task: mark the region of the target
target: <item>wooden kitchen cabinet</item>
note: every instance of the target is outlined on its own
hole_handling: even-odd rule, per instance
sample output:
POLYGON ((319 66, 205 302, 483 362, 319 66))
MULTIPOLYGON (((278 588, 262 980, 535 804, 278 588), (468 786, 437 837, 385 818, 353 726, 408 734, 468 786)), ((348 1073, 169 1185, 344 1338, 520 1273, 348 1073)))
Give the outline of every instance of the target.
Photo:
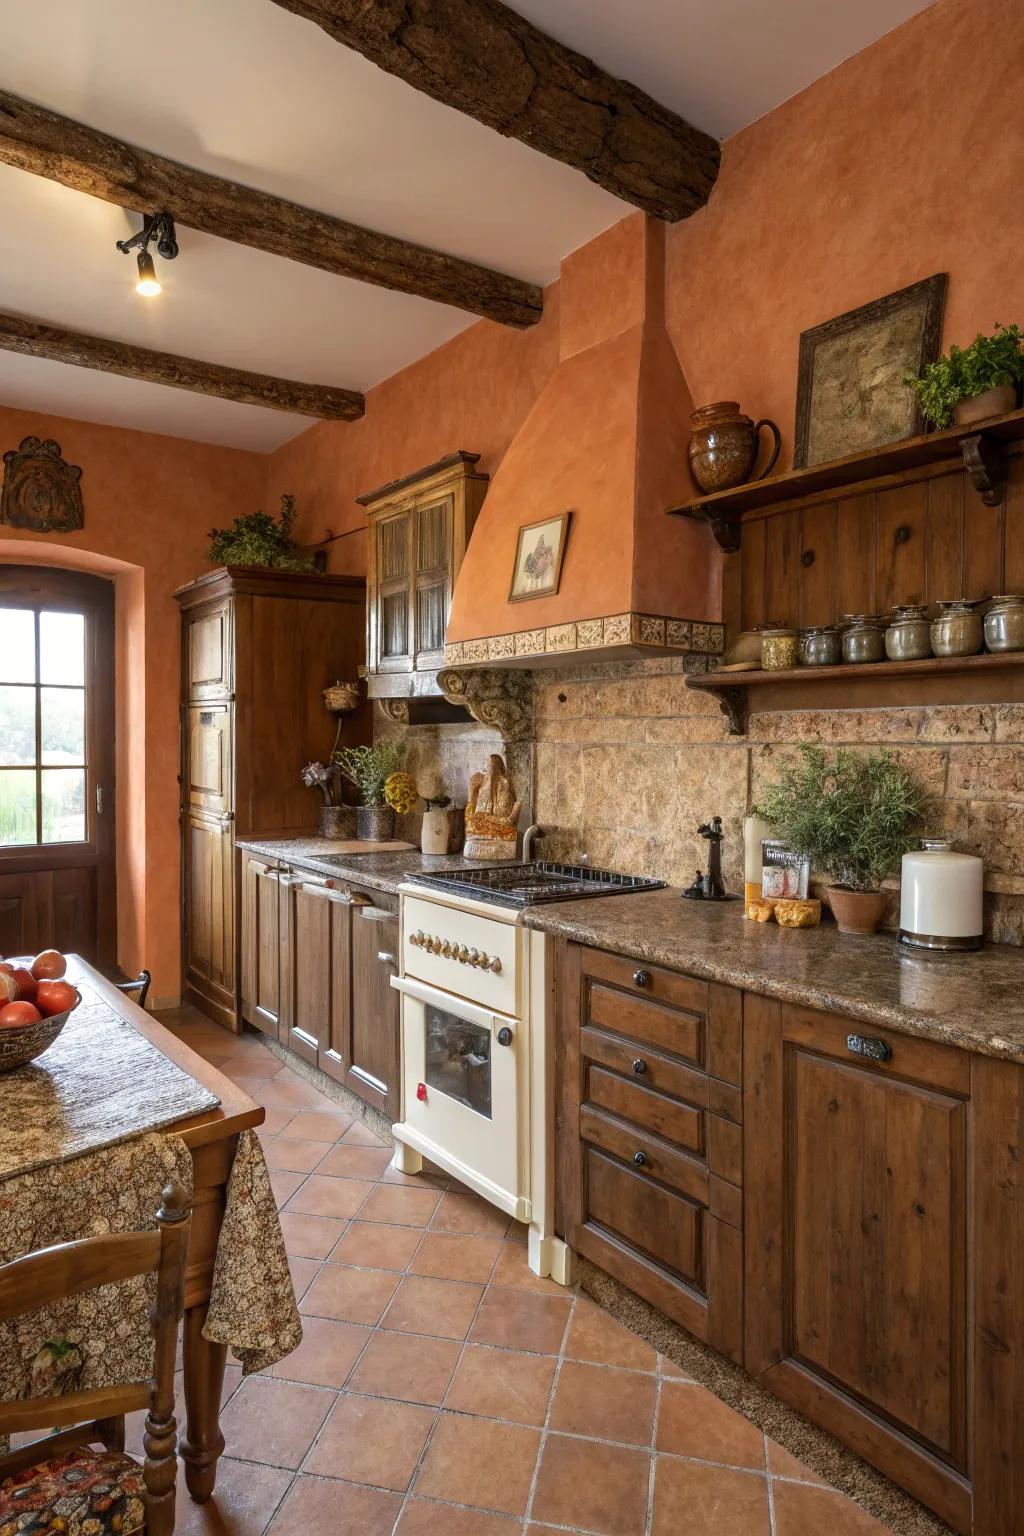
POLYGON ((280 883, 283 871, 280 866, 249 856, 243 856, 241 872, 241 1011, 244 1019, 258 1029, 280 1040, 281 1030, 281 944, 280 883))
POLYGON ((396 973, 399 924, 397 898, 377 892, 351 890, 354 900, 349 910, 347 958, 348 978, 343 1007, 334 1009, 329 1052, 321 1052, 320 1067, 356 1094, 393 1119, 398 1119, 400 1086, 399 1061, 400 1002, 398 993, 390 986, 390 977, 396 973))

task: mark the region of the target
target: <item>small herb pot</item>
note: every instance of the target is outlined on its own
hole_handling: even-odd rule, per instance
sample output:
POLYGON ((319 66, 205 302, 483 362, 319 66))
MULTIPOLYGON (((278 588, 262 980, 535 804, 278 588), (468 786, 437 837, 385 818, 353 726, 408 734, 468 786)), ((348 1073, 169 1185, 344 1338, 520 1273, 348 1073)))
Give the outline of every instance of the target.
POLYGON ((953 657, 974 655, 982 649, 983 637, 982 618, 974 603, 968 600, 957 599, 938 602, 940 613, 930 626, 930 635, 933 652, 938 657, 953 657))
POLYGON ((885 654, 884 625, 878 617, 870 615, 851 616, 851 622, 842 635, 842 660, 848 664, 860 664, 880 662, 885 654))
POLYGON ((394 835, 395 813, 392 808, 384 804, 358 806, 356 814, 357 824, 357 839, 361 841, 376 841, 383 842, 391 840, 394 835))
POLYGON ((997 653, 1024 650, 1024 595, 999 595, 992 598, 992 605, 984 618, 984 636, 986 647, 990 652, 997 653))
POLYGON ((799 664, 800 648, 799 636, 796 630, 780 627, 763 630, 761 636, 761 651, 762 669, 766 671, 779 671, 794 668, 799 664))
POLYGON ((955 422, 959 426, 969 425, 975 422, 1011 412, 1016 408, 1016 389, 1015 384, 1009 383, 993 387, 974 397, 958 402, 954 409, 955 422))
POLYGON ((927 658, 932 655, 930 627, 926 605, 906 605, 895 609, 884 637, 886 657, 892 661, 907 661, 927 658))
POLYGON ((840 630, 831 626, 812 626, 801 631, 802 647, 800 661, 803 666, 827 666, 840 664, 842 660, 842 644, 840 630))
POLYGON ((827 886, 826 895, 840 932, 851 934, 875 934, 887 907, 887 894, 883 891, 862 891, 843 886, 827 886))

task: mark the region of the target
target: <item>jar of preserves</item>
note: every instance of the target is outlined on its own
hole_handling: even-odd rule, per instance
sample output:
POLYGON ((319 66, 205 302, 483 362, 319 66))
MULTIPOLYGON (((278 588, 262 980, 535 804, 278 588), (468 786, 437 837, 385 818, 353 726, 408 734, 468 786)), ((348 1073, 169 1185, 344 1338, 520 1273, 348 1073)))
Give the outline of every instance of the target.
POLYGON ((851 615, 842 635, 842 652, 844 664, 862 664, 882 661, 885 655, 884 621, 878 615, 851 615))
POLYGON ((840 664, 842 660, 842 648, 840 630, 833 626, 810 626, 801 631, 801 645, 800 664, 807 666, 826 666, 840 664))
POLYGON ((993 597, 991 606, 983 621, 985 643, 988 650, 994 653, 1024 650, 1024 595, 998 595, 993 597))
POLYGON ((762 669, 766 671, 779 671, 794 668, 799 664, 800 641, 796 629, 780 627, 762 629, 761 641, 762 669))
POLYGON ((939 614, 930 625, 930 635, 933 652, 938 657, 952 657, 974 655, 982 649, 983 637, 982 619, 974 601, 963 599, 938 601, 939 614))
POLYGON ((922 604, 897 606, 894 610, 884 636, 886 657, 892 661, 906 661, 926 658, 932 656, 932 650, 927 606, 922 604))

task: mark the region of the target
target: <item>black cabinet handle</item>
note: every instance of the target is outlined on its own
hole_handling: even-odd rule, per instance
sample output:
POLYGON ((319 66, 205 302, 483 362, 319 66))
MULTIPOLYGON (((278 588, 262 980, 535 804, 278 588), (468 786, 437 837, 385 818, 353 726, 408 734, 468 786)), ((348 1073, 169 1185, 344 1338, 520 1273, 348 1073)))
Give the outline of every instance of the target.
POLYGON ((639 1075, 646 1073, 647 1069, 647 1065, 644 1059, 633 1059, 632 1066, 632 1070, 634 1074, 639 1075))
POLYGON ((889 1045, 882 1039, 852 1033, 847 1036, 847 1048, 852 1053, 876 1062, 885 1062, 890 1060, 892 1056, 892 1051, 889 1045))
POLYGON ((502 1026, 497 1033, 497 1040, 500 1045, 507 1046, 511 1044, 513 1036, 511 1028, 507 1026, 502 1026))
POLYGON ((641 1167, 645 1165, 647 1161, 647 1155, 641 1150, 639 1150, 633 1154, 633 1162, 636 1166, 641 1167))
POLYGON ((640 968, 633 973, 633 982, 639 987, 645 987, 649 985, 650 978, 648 972, 644 969, 640 968))

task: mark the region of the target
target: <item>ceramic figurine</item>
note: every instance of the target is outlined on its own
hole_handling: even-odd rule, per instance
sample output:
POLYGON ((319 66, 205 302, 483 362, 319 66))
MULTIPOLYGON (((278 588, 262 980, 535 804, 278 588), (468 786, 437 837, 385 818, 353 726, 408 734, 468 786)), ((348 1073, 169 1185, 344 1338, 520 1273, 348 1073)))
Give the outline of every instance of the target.
POLYGON ((491 754, 486 771, 474 774, 471 778, 465 817, 466 833, 464 855, 467 859, 488 862, 514 859, 516 855, 518 819, 521 807, 509 779, 504 761, 499 754, 491 754))

